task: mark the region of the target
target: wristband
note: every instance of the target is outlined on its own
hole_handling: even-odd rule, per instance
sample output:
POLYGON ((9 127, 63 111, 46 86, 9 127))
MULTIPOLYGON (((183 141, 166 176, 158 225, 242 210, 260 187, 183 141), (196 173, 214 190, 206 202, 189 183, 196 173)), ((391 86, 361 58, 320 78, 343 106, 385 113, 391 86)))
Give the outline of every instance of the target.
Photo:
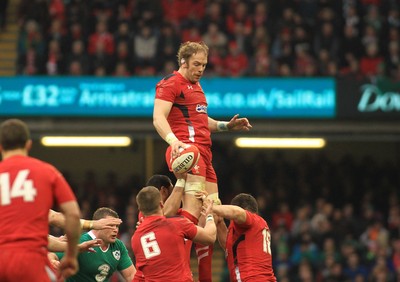
POLYGON ((87 230, 92 228, 93 224, 92 222, 82 219, 80 219, 81 230, 82 229, 87 230))
POLYGON ((170 146, 173 142, 178 141, 178 138, 174 135, 175 134, 171 132, 167 134, 165 140, 170 146))
POLYGON ((184 179, 178 179, 175 185, 175 187, 180 187, 184 188, 185 186, 186 180, 184 179))
POLYGON ((229 131, 228 124, 228 122, 224 121, 218 121, 217 124, 217 131, 229 131))
POLYGON ((214 221, 214 218, 212 214, 208 214, 206 217, 206 222, 209 221, 214 221))

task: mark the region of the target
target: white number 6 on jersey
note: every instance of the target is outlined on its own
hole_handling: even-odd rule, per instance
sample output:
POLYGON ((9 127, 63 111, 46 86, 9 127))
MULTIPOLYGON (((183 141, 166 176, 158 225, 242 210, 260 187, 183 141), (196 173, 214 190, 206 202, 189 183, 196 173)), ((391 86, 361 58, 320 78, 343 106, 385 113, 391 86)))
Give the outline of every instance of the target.
POLYGON ((153 232, 149 232, 141 237, 140 239, 142 248, 146 259, 149 259, 153 257, 157 256, 161 254, 161 251, 158 244, 156 240, 155 233, 153 232))

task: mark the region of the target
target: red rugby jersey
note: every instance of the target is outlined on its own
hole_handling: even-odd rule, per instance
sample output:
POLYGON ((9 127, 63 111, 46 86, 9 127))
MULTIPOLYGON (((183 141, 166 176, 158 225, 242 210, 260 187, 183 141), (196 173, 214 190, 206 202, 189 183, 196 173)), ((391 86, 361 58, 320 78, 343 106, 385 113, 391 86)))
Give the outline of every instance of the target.
POLYGON ((246 222, 242 224, 237 224, 233 221, 231 221, 228 231, 226 245, 226 253, 228 266, 230 273, 231 281, 250 281, 255 282, 276 281, 276 279, 272 267, 272 260, 270 244, 270 233, 269 228, 265 220, 256 214, 246 211, 246 222))
POLYGON ((181 141, 185 143, 190 143, 190 142, 207 146, 211 146, 211 133, 208 126, 207 101, 204 93, 199 82, 195 83, 192 83, 185 78, 178 72, 174 70, 174 72, 160 81, 156 86, 156 99, 167 101, 174 103, 167 119, 175 136, 181 141))
POLYGON ((0 164, 0 246, 2 249, 7 248, 15 248, 29 250, 38 250, 42 249, 47 250, 48 224, 48 214, 53 205, 76 200, 75 196, 67 182, 58 170, 50 164, 31 157, 19 155, 5 159, 0 164))
POLYGON ((189 282, 193 281, 191 270, 187 260, 185 248, 185 238, 191 240, 196 236, 197 232, 196 226, 186 218, 180 217, 165 218, 164 216, 150 216, 145 218, 133 235, 131 241, 132 247, 136 260, 136 268, 142 272, 147 281, 151 282, 166 281, 189 282))

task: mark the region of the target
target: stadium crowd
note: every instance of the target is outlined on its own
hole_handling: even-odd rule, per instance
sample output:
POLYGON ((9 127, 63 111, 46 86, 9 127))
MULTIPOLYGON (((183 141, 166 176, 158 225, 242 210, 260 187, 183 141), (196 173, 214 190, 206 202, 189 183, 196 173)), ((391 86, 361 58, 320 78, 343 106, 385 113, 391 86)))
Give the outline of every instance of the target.
POLYGON ((221 0, 123 0, 113 1, 95 0, 91 1, 71 0, 21 0, 19 14, 21 29, 18 42, 18 74, 33 75, 46 75, 145 76, 166 74, 177 68, 175 55, 181 42, 190 41, 204 41, 210 48, 209 62, 207 68, 207 76, 344 76, 365 77, 385 75, 394 80, 400 80, 400 25, 399 2, 395 0, 287 0, 278 1, 266 0, 233 1, 221 0))

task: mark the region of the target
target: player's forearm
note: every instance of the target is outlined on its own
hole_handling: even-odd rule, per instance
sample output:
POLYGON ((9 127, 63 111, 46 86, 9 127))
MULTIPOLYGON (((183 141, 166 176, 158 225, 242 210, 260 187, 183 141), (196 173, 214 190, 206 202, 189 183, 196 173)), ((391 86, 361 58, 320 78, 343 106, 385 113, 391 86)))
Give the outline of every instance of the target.
POLYGON ((49 211, 48 220, 49 218, 49 223, 50 225, 62 228, 64 228, 65 224, 65 218, 63 214, 61 213, 50 209, 49 211))
POLYGON ((59 239, 51 235, 49 235, 48 238, 48 250, 51 252, 63 252, 65 251, 67 247, 67 243, 66 241, 62 241, 59 239))
POLYGON ((172 133, 172 130, 168 122, 167 118, 171 109, 172 105, 172 103, 164 101, 159 99, 155 99, 154 105, 153 118, 153 124, 155 128, 158 133, 167 143, 171 144, 170 140, 168 140, 168 136, 172 133))
POLYGON ((227 229, 227 227, 223 219, 222 219, 218 222, 217 227, 217 238, 220 245, 222 249, 225 249, 226 245, 227 229))
POLYGON ((227 131, 229 130, 227 126, 228 124, 228 122, 224 121, 218 121, 213 119, 209 117, 208 118, 208 126, 210 131, 212 132, 216 132, 227 131))
POLYGON ((161 137, 168 143, 170 144, 170 143, 167 137, 171 136, 170 133, 172 133, 172 130, 167 120, 164 116, 154 116, 153 120, 153 124, 156 130, 160 136, 161 137))
POLYGON ((182 199, 184 192, 184 188, 185 182, 180 182, 184 184, 178 184, 178 181, 177 184, 174 188, 171 194, 168 198, 164 204, 164 215, 167 216, 175 216, 181 204, 182 199))
POLYGON ((209 245, 214 243, 216 239, 217 233, 216 224, 215 224, 213 216, 210 214, 206 216, 206 220, 204 228, 205 234, 205 235, 202 242, 200 242, 200 243, 209 245))
POLYGON ((65 226, 64 230, 68 239, 68 243, 66 252, 72 256, 76 256, 78 252, 78 248, 77 247, 81 231, 80 218, 80 212, 79 207, 77 202, 72 201, 67 203, 64 203, 61 207, 65 216, 65 226))
POLYGON ((219 216, 229 220, 233 220, 237 223, 244 223, 246 220, 246 214, 245 210, 240 207, 232 205, 216 205, 214 206, 213 207, 213 212, 219 216))

